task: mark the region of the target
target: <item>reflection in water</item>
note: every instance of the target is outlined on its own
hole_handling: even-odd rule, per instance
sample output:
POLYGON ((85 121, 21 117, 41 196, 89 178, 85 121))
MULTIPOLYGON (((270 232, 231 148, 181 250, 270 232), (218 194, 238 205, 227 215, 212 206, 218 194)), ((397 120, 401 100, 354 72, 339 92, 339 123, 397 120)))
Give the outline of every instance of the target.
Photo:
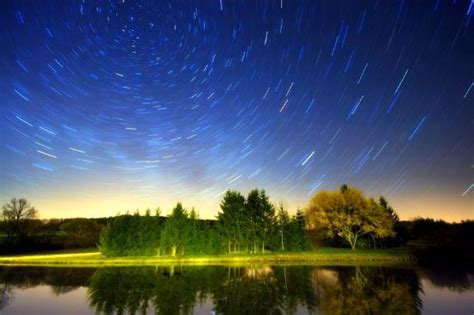
POLYGON ((3 283, 1 287, 0 288, 0 311, 8 305, 10 301, 10 297, 12 296, 12 290, 8 283, 3 283))
MULTIPOLYGON (((474 290, 474 278, 472 274, 468 272, 463 272, 456 268, 451 268, 447 270, 443 269, 436 268, 432 269, 422 269, 418 272, 423 276, 426 277, 434 286, 439 287, 447 288, 452 291, 459 292, 471 291, 474 290)), ((474 314, 474 308, 473 311, 474 314)))
POLYGON ((106 268, 98 270, 90 280, 89 293, 90 305, 96 308, 97 312, 107 314, 122 314, 126 311, 132 314, 138 313, 145 313, 150 306, 154 307, 157 314, 168 314, 189 313, 194 305, 198 294, 205 295, 211 286, 206 282, 219 278, 216 273, 222 270, 211 268, 196 269, 166 268, 146 268, 106 268))
POLYGON ((405 269, 395 271, 385 268, 372 268, 355 267, 331 270, 325 269, 315 271, 315 278, 318 306, 318 308, 326 314, 347 314, 348 312, 352 314, 417 314, 421 312, 422 303, 419 294, 421 290, 420 282, 416 274, 413 270, 405 269))
POLYGON ((58 296, 80 287, 87 287, 90 313, 109 314, 143 314, 147 313, 166 314, 188 314, 197 309, 200 303, 211 303, 216 314, 293 314, 299 312, 326 314, 416 314, 421 312, 423 292, 418 274, 428 278, 433 285, 440 284, 457 292, 473 290, 471 274, 441 277, 439 272, 431 274, 425 270, 387 268, 383 267, 343 267, 285 266, 233 267, 216 266, 196 267, 176 267, 139 267, 121 268, 117 267, 94 269, 77 268, 73 269, 59 268, 0 268, 0 309, 8 310, 10 304, 14 303, 15 290, 47 285, 51 287, 52 294, 58 296))
POLYGON ((304 308, 311 312, 317 310, 326 314, 347 314, 349 309, 352 314, 382 313, 387 314, 415 314, 420 312, 421 306, 419 295, 420 287, 418 277, 412 269, 397 270, 382 268, 345 267, 341 268, 289 267, 274 267, 250 268, 228 267, 174 268, 161 268, 107 268, 96 271, 90 282, 89 293, 90 304, 100 313, 108 314, 119 313, 145 313, 152 306, 157 314, 169 314, 190 313, 197 302, 209 297, 213 299, 215 312, 226 314, 256 314, 269 313, 273 314, 294 313, 300 308, 304 308))
POLYGON ((36 268, 14 267, 7 268, 0 268, 0 310, 8 306, 14 297, 13 293, 13 289, 23 289, 45 285, 49 285, 55 295, 63 294, 71 291, 81 286, 86 286, 88 281, 97 269, 91 268, 36 268))

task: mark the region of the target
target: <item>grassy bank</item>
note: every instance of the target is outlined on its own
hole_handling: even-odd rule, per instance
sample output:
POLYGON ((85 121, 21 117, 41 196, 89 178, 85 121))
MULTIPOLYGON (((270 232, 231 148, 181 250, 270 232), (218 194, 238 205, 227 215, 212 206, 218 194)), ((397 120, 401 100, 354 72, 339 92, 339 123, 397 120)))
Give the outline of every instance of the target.
POLYGON ((335 265, 400 264, 415 264, 415 259, 408 251, 400 249, 356 250, 333 248, 321 248, 313 251, 286 253, 271 253, 251 255, 245 254, 231 254, 208 256, 196 256, 174 257, 169 256, 155 257, 104 257, 96 250, 85 251, 78 253, 44 253, 20 256, 0 257, 0 265, 51 266, 88 267, 113 266, 167 265, 173 264, 192 265, 224 265, 235 264, 239 265, 252 264, 288 264, 335 265))

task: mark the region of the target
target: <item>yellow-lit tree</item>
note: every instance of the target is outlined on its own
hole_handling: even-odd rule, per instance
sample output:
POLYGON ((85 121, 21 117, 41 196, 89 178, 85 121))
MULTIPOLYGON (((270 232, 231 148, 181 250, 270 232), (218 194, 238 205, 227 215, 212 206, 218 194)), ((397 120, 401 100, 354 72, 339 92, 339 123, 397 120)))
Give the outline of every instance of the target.
POLYGON ((311 229, 322 229, 328 237, 338 236, 346 240, 350 245, 352 249, 355 249, 359 238, 364 235, 369 235, 379 238, 394 236, 393 227, 393 220, 390 214, 379 204, 371 198, 367 198, 360 190, 350 187, 346 185, 342 185, 339 191, 323 191, 319 192, 313 196, 305 210, 308 224, 311 229))

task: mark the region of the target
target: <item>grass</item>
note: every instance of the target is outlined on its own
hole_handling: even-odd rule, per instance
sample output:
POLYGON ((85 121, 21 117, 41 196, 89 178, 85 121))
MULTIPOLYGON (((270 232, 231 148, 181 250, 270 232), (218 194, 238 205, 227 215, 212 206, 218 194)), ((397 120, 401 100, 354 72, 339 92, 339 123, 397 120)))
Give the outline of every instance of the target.
POLYGON ((259 264, 310 265, 383 265, 414 264, 416 259, 405 249, 383 249, 367 250, 361 249, 355 250, 335 248, 320 248, 313 251, 280 253, 271 252, 263 254, 229 254, 202 256, 195 256, 173 257, 169 256, 151 257, 142 256, 112 257, 104 257, 97 249, 91 250, 83 250, 79 252, 67 252, 45 253, 17 256, 6 256, 0 257, 0 265, 13 266, 23 265, 28 266, 57 266, 80 267, 121 266, 166 265, 176 264, 185 265, 234 265, 259 264))

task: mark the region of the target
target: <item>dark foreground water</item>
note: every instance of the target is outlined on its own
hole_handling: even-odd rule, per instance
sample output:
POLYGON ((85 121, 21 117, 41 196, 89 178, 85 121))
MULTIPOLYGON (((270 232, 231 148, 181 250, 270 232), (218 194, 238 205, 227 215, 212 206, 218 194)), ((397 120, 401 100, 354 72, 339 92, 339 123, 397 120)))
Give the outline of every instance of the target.
POLYGON ((188 314, 381 314, 474 314, 474 297, 473 274, 460 270, 439 270, 404 268, 364 267, 265 266, 261 267, 182 267, 173 267, 81 268, 0 268, 0 314, 188 314))

